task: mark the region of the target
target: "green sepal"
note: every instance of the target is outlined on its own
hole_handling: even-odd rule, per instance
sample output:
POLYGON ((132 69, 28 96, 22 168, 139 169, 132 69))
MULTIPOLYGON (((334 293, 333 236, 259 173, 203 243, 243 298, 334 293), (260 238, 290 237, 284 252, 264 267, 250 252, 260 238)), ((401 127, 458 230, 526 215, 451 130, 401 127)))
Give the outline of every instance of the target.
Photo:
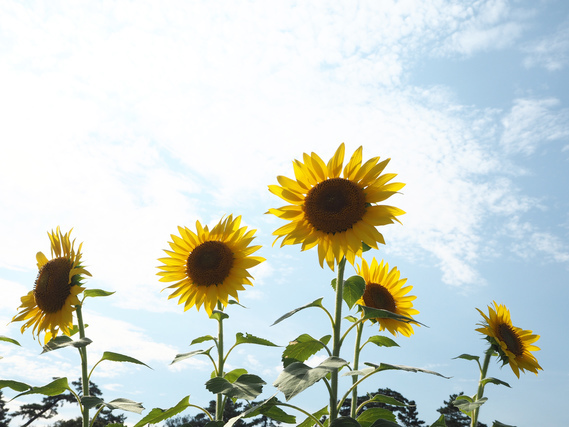
POLYGON ((296 361, 303 362, 326 346, 332 336, 329 335, 323 336, 319 341, 307 334, 302 334, 294 340, 290 342, 283 352, 282 357, 283 363, 286 358, 295 359, 296 361))
POLYGON ((156 424, 172 417, 187 409, 190 405, 189 401, 190 395, 185 397, 173 407, 167 409, 155 408, 151 410, 148 414, 137 423, 134 427, 142 427, 148 424, 156 424))
POLYGON ((48 396, 55 396, 63 393, 69 389, 68 381, 66 377, 62 377, 64 378, 59 378, 44 386, 38 387, 33 387, 29 390, 25 392, 18 394, 14 399, 24 395, 33 394, 40 394, 48 396))
POLYGON ((130 363, 142 365, 152 369, 151 367, 144 363, 132 357, 125 355, 113 352, 105 351, 102 357, 99 362, 101 362, 105 360, 117 362, 128 362, 130 363))
POLYGON ((226 378, 216 377, 209 380, 205 383, 206 388, 211 392, 218 395, 220 393, 231 398, 235 398, 249 400, 254 400, 258 395, 262 393, 262 387, 267 383, 256 375, 250 374, 243 374, 233 382, 228 381, 226 378))
POLYGON ((315 368, 312 368, 300 362, 296 362, 289 365, 282 371, 276 380, 273 385, 283 393, 287 401, 323 378, 329 373, 344 366, 348 365, 348 362, 338 357, 333 356, 328 358, 315 368))
POLYGON ((8 387, 15 391, 20 392, 24 392, 33 388, 32 386, 25 383, 20 382, 12 380, 0 380, 0 390, 6 387, 8 387))
POLYGON ((365 365, 375 368, 378 372, 386 370, 401 370, 409 372, 415 372, 415 373, 419 372, 431 374, 439 376, 447 379, 451 378, 443 375, 434 371, 424 369, 401 365, 394 365, 385 363, 381 363, 378 365, 373 363, 365 362, 365 365))
POLYGON ((384 408, 373 407, 365 410, 362 414, 357 417, 357 421, 359 422, 362 427, 369 427, 377 420, 382 419, 394 422, 396 422, 395 415, 390 411, 384 408))
POLYGON ((93 342, 92 340, 86 337, 74 341, 72 338, 66 335, 62 335, 51 339, 48 343, 43 346, 43 350, 41 354, 51 351, 70 346, 77 348, 81 348, 86 346, 93 342))
POLYGON ((209 315, 210 319, 214 319, 219 321, 229 318, 229 315, 226 313, 222 311, 218 310, 213 310, 211 315, 210 316, 209 315))
POLYGON ((503 385, 508 387, 511 388, 509 384, 501 380, 492 377, 488 377, 481 381, 484 386, 488 384, 489 383, 497 385, 503 385))
POLYGON ((444 415, 442 415, 429 427, 447 427, 444 415))
POLYGON ((372 247, 366 244, 366 243, 362 241, 362 253, 366 252, 372 249, 372 247))
POLYGON ((11 343, 16 345, 21 346, 19 342, 17 340, 1 335, 0 336, 0 341, 10 342, 11 343))
POLYGON ((390 347, 399 346, 395 341, 388 337, 384 336, 377 335, 369 338, 368 339, 364 345, 368 343, 372 343, 378 346, 383 347, 390 347))
POLYGON ((496 420, 495 420, 492 425, 492 427, 517 427, 515 426, 504 424, 496 420))
POLYGON ((351 310, 356 302, 361 298, 364 293, 365 289, 365 280, 361 276, 355 275, 344 281, 343 294, 343 298, 346 303, 351 310))
POLYGON ((255 336, 247 333, 245 335, 240 332, 239 331, 236 335, 236 345, 243 344, 254 344, 266 346, 272 346, 277 347, 279 346, 275 344, 268 340, 261 338, 255 336))
MULTIPOLYGON (((224 374, 223 377, 232 383, 236 381, 240 376, 248 373, 248 371, 247 370, 242 368, 238 368, 224 374)), ((215 375, 211 377, 214 379, 215 375)))
POLYGON ((386 310, 369 307, 363 305, 359 305, 362 309, 364 313, 363 319, 368 319, 385 318, 392 319, 400 321, 407 323, 411 323, 411 322, 425 326, 427 326, 409 317, 397 314, 386 310))
POLYGON ((83 293, 84 297, 104 297, 112 295, 116 292, 115 291, 111 292, 100 289, 86 289, 83 293))
POLYGON ((198 355, 204 354, 209 355, 210 350, 214 347, 213 346, 206 350, 197 350, 187 353, 181 354, 177 354, 174 359, 170 364, 171 365, 178 362, 192 357, 198 355))
POLYGON ((360 423, 354 419, 350 417, 340 417, 331 422, 330 427, 359 427, 360 423))
MULTIPOLYGON (((321 418, 325 415, 329 415, 328 406, 324 407, 318 411, 312 414, 315 418, 319 420, 321 418)), ((307 417, 302 423, 297 426, 298 427, 313 427, 314 425, 314 421, 311 417, 307 417)))
POLYGON ((295 309, 289 312, 282 316, 274 322, 271 326, 273 326, 290 317, 296 313, 304 309, 312 307, 318 307, 322 308, 322 302, 323 298, 320 298, 312 302, 301 307, 295 309))
POLYGON ((201 343, 207 341, 212 341, 217 342, 217 339, 214 337, 210 335, 206 335, 194 339, 190 344, 190 346, 196 344, 201 343))

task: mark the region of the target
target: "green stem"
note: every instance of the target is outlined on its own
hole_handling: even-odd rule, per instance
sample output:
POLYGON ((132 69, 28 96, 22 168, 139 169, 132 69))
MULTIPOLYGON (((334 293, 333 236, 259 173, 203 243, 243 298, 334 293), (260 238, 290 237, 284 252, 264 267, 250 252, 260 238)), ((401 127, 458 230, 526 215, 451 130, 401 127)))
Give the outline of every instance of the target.
MULTIPOLYGON (((333 350, 332 355, 336 357, 340 356, 341 339, 340 341, 341 333, 342 307, 343 301, 343 277, 346 260, 344 256, 338 264, 338 270, 336 284, 336 291, 335 312, 333 328, 333 350)), ((337 419, 338 413, 337 405, 338 387, 338 369, 334 369, 331 373, 330 413, 330 423, 337 419)))
MULTIPOLYGON (((359 323, 357 328, 357 332, 355 346, 354 351, 353 370, 358 370, 359 366, 359 357, 361 349, 360 346, 363 329, 363 323, 359 323)), ((357 393, 357 376, 353 375, 352 378, 353 385, 351 407, 351 417, 356 419, 357 411, 357 402, 358 398, 357 393)))
MULTIPOLYGON (((88 371, 87 352, 86 347, 81 347, 78 349, 81 357, 82 371, 82 393, 83 397, 89 396, 89 376, 88 371)), ((78 322, 79 334, 81 339, 85 338, 85 329, 82 314, 82 305, 76 306, 76 311, 78 322)), ((82 410, 82 415, 83 421, 82 423, 83 427, 89 427, 89 410, 84 404, 82 410)))
MULTIPOLYGON (((223 350, 224 352, 223 329, 223 316, 220 316, 218 320, 218 339, 217 343, 218 357, 217 372, 217 376, 223 378, 224 372, 224 357, 223 350)), ((216 402, 216 406, 215 421, 223 421, 224 403, 222 394, 218 392, 216 402)), ((223 306, 218 301, 218 308, 221 312, 223 310, 223 306)))
MULTIPOLYGON (((478 390, 476 395, 474 399, 474 403, 483 397, 484 389, 484 385, 483 381, 486 377, 487 372, 489 365, 490 359, 494 352, 491 346, 486 352, 484 360, 482 367, 480 371, 480 377, 478 390)), ((478 419, 480 407, 477 408, 472 411, 471 423, 471 427, 476 427, 478 424, 478 419)))

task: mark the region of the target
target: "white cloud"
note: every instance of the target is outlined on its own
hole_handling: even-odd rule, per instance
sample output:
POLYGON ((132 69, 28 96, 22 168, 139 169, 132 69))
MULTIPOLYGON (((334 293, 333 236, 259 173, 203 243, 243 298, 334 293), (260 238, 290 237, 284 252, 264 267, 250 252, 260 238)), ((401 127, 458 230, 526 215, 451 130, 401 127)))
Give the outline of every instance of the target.
POLYGON ((534 67, 542 67, 549 71, 556 71, 564 69, 569 61, 569 20, 566 20, 552 33, 540 38, 533 42, 527 44, 521 50, 527 54, 523 61, 524 66, 529 68, 534 67))

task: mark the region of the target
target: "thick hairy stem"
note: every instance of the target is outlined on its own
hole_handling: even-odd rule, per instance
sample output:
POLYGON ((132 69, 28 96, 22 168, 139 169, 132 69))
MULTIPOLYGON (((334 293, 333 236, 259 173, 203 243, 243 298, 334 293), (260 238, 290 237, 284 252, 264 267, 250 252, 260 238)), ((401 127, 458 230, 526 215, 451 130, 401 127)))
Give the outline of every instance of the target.
MULTIPOLYGON (((78 349, 81 356, 82 372, 82 393, 83 397, 89 396, 89 376, 88 372, 87 351, 86 347, 81 347, 78 349)), ((82 308, 80 305, 76 307, 76 312, 78 321, 78 325, 80 338, 85 338, 85 329, 82 314, 82 308)), ((86 405, 82 405, 82 427, 89 427, 89 410, 86 405)))
MULTIPOLYGON (((343 278, 346 259, 344 257, 338 264, 338 271, 336 283, 336 295, 334 320, 333 339, 333 356, 339 357, 341 344, 341 325, 342 315, 343 293, 343 278)), ((330 423, 338 418, 337 404, 338 396, 338 369, 334 369, 331 374, 330 413, 330 423)))
MULTIPOLYGON (((475 402, 479 400, 483 397, 484 389, 484 385, 483 381, 486 377, 487 372, 492 354, 494 353, 492 346, 486 351, 484 361, 482 367, 480 371, 480 377, 478 390, 476 395, 474 399, 475 402)), ((477 427, 480 407, 474 409, 472 413, 471 422, 471 427, 477 427)))

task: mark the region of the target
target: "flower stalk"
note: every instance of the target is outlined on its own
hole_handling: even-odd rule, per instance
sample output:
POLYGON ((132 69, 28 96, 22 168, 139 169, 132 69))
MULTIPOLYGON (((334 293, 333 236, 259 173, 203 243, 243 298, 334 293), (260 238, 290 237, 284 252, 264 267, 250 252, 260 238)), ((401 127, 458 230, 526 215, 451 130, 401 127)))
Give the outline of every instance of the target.
MULTIPOLYGON (((218 335, 217 346, 218 354, 217 377, 223 378, 224 361, 224 357, 223 322, 223 316, 218 316, 218 335)), ((216 404, 215 421, 223 421, 224 403, 223 394, 219 393, 218 392, 216 400, 216 404)), ((223 305, 218 301, 218 309, 223 312, 223 305)))
MULTIPOLYGON (((483 397, 484 389, 484 380, 486 377, 489 364, 491 357, 495 353, 491 345, 486 352, 484 360, 481 368, 480 369, 480 377, 478 390, 473 402, 476 402, 483 397)), ((471 423, 471 427, 476 427, 478 423, 478 419, 480 407, 476 407, 472 412, 471 423)))
MULTIPOLYGON (((361 338, 363 330, 363 323, 358 323, 356 333, 356 338, 354 351, 353 370, 358 370, 359 366, 359 359, 361 348, 360 349, 361 338)), ((357 393, 357 376, 352 376, 352 381, 353 385, 351 405, 351 410, 350 417, 356 419, 357 414, 357 402, 358 398, 357 393)))
MULTIPOLYGON (((88 371, 87 350, 85 346, 78 348, 81 357, 82 387, 82 393, 83 397, 89 396, 89 378, 88 371)), ((78 323, 79 334, 81 339, 85 338, 85 329, 82 314, 82 308, 81 304, 76 306, 76 311, 78 323)), ((89 409, 86 405, 82 405, 82 427, 89 427, 89 409)))
MULTIPOLYGON (((339 358, 341 345, 341 325, 342 315, 343 293, 343 279, 346 260, 344 256, 338 264, 338 270, 336 284, 336 295, 334 320, 333 339, 333 348, 332 355, 339 358)), ((338 392, 338 369, 334 369, 331 373, 330 400, 330 422, 333 422, 338 416, 337 402, 338 392)))

